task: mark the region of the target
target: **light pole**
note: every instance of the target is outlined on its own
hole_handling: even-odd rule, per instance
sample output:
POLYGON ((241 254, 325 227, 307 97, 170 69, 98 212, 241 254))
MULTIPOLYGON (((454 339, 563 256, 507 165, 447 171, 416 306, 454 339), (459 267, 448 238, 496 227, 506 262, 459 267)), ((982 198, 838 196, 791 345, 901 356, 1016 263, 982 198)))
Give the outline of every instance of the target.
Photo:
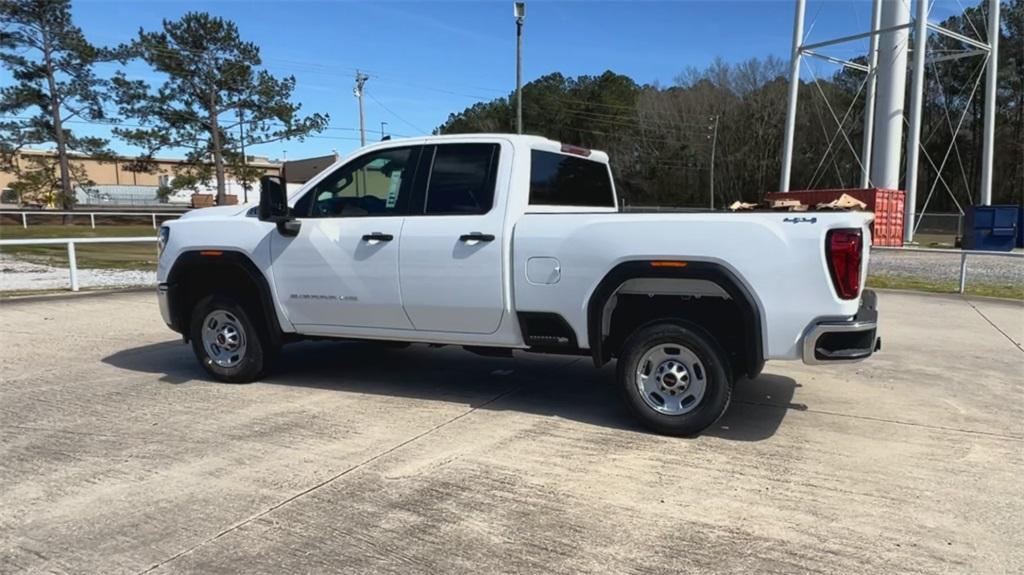
POLYGON ((517 40, 516 51, 516 125, 518 134, 523 134, 522 105, 522 34, 525 15, 525 2, 514 2, 514 14, 516 22, 516 36, 517 40))
POLYGON ((388 123, 385 121, 381 121, 380 124, 381 128, 380 126, 381 139, 383 140, 385 136, 385 127, 388 123))
POLYGON ((248 203, 248 191, 249 189, 248 174, 246 169, 247 165, 247 161, 245 149, 244 114, 244 110, 240 104, 237 109, 239 121, 241 155, 243 171, 242 183, 243 187, 243 203, 248 203))
POLYGON ((714 209, 714 177, 715 155, 716 150, 719 116, 715 115, 714 117, 710 118, 713 122, 712 126, 708 126, 713 130, 711 138, 712 141, 710 163, 710 189, 709 193, 710 199, 709 205, 712 212, 714 209))

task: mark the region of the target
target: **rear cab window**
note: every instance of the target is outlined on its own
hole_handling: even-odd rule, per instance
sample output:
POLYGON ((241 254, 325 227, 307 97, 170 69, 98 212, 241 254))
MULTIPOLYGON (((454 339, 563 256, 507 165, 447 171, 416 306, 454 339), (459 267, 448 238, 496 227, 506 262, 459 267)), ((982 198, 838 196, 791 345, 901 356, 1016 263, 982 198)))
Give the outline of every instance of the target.
POLYGON ((499 144, 466 143, 464 144, 441 144, 434 147, 426 190, 425 207, 423 213, 427 215, 482 215, 488 213, 493 206, 499 156, 499 144))
POLYGON ((551 207, 570 208, 588 211, 595 209, 602 211, 616 210, 616 203, 611 174, 607 164, 574 155, 534 149, 531 153, 531 167, 529 201, 530 207, 551 207))

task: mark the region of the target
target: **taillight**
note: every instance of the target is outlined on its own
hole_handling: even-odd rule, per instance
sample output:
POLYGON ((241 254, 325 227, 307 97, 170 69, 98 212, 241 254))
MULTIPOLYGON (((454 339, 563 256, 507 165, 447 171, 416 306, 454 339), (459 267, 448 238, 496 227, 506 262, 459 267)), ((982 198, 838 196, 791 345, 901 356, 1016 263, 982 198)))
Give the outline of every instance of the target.
POLYGON ((862 258, 863 246, 861 229, 836 229, 829 231, 826 237, 826 257, 832 281, 837 293, 841 299, 855 299, 859 293, 860 283, 860 273, 862 258))

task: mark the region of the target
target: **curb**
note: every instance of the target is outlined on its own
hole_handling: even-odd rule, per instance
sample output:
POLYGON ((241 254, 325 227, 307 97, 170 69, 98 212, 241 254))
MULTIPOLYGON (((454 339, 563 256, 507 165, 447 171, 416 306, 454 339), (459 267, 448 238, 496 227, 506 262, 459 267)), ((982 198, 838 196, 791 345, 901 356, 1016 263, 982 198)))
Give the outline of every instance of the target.
POLYGON ((920 295, 938 298, 979 301, 986 301, 1015 304, 1024 306, 1024 300, 1009 298, 1003 298, 991 296, 982 296, 966 294, 953 293, 935 292, 920 290, 893 288, 881 288, 868 286, 867 289, 882 293, 920 295))
POLYGON ((0 305, 5 305, 23 303, 36 303, 46 301, 57 301, 73 299, 90 298, 126 294, 148 292, 156 293, 156 286, 135 286, 137 287, 103 289, 75 292, 63 292, 36 294, 21 296, 0 297, 0 305))

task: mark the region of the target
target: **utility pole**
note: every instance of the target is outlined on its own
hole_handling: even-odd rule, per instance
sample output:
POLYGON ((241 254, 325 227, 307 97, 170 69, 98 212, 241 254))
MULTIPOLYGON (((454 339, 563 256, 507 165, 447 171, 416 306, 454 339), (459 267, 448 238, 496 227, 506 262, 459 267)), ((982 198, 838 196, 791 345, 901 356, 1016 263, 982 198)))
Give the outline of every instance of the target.
POLYGON ((245 149, 244 115, 244 110, 240 104, 237 110, 239 119, 240 141, 241 156, 243 169, 242 186, 243 184, 243 203, 248 203, 248 193, 249 187, 248 174, 246 170, 247 166, 247 159, 245 149))
POLYGON ((381 138, 382 142, 385 136, 385 126, 389 123, 385 121, 381 121, 380 124, 380 130, 381 138))
POLYGON ((523 131, 522 108, 522 36, 525 13, 525 2, 514 2, 514 12, 517 30, 516 61, 516 124, 517 133, 522 135, 523 131))
POLYGON ((719 116, 715 115, 714 117, 710 118, 713 122, 712 126, 708 126, 713 129, 710 164, 710 178, 709 195, 710 199, 709 204, 710 210, 714 211, 714 202, 715 198, 714 187, 714 175, 715 159, 719 116))
POLYGON ((364 92, 364 84, 369 78, 368 76, 357 70, 356 73, 356 84, 353 90, 354 96, 358 98, 359 110, 360 135, 361 147, 366 145, 364 110, 363 100, 364 92))

